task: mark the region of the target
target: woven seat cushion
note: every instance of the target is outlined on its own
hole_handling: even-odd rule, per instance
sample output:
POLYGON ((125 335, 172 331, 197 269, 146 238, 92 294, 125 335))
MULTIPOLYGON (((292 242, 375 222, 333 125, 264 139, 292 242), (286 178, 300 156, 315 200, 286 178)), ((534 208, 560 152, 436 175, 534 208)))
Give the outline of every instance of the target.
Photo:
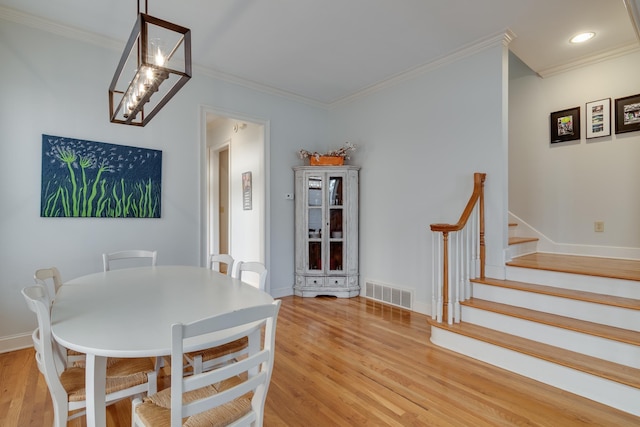
MULTIPOLYGON (((107 359, 107 369, 108 369, 115 364, 119 363, 123 360, 127 360, 127 359, 115 358, 111 358, 111 357, 107 359)), ((83 360, 77 360, 73 363, 73 367, 85 368, 86 366, 86 359, 81 359, 83 360)), ((78 354, 76 355, 83 355, 85 354, 75 352, 78 354)), ((128 359, 130 360, 135 360, 133 359, 128 359)), ((70 355, 69 352, 68 355, 70 355)))
MULTIPOLYGON (((187 418, 183 419, 183 427, 221 427, 229 424, 250 412, 252 393, 248 393, 238 398, 225 404, 187 418)), ((168 388, 144 399, 143 403, 136 407, 136 412, 145 425, 157 427, 170 427, 171 405, 171 389, 168 388)), ((215 386, 210 386, 188 392, 183 395, 183 402, 187 403, 227 389, 238 383, 240 378, 227 380, 215 386)))
POLYGON ((248 347, 248 337, 244 337, 222 345, 206 349, 199 352, 185 353, 190 358, 194 358, 198 355, 202 355, 202 360, 203 362, 221 357, 230 354, 240 351, 248 347))
MULTIPOLYGON (((106 394, 111 393, 134 386, 146 383, 148 380, 146 373, 155 370, 150 358, 130 359, 117 359, 115 358, 108 361, 106 384, 106 394)), ((80 367, 73 367, 65 370, 60 376, 60 380, 68 395, 69 401, 75 402, 86 400, 85 375, 85 369, 80 367)))

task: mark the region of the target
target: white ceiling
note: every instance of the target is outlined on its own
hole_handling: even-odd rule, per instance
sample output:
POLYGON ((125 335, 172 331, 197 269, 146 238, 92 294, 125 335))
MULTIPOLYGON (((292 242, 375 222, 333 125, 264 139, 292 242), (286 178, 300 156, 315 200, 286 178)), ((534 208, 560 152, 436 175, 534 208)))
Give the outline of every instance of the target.
MULTIPOLYGON (((325 105, 329 105, 452 55, 466 52, 485 43, 501 39, 505 33, 514 37, 509 48, 533 70, 544 76, 639 48, 638 27, 627 9, 639 11, 640 0, 187 0, 149 0, 148 14, 191 28, 194 66, 202 67, 219 76, 265 87, 325 105), (583 30, 595 31, 598 35, 591 43, 577 46, 568 44, 569 37, 583 30)), ((136 0, 0 0, 0 16, 21 20, 21 12, 118 41, 123 47, 136 18, 136 0)))

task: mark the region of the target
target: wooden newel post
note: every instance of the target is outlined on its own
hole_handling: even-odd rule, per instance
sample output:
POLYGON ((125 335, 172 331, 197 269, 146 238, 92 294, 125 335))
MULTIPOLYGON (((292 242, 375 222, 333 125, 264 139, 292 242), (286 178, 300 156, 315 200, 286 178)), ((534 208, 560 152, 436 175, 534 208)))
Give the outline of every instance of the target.
POLYGON ((485 279, 485 263, 486 259, 485 236, 484 206, 484 184, 486 177, 486 173, 476 173, 474 177, 477 185, 479 186, 479 220, 480 224, 479 231, 480 260, 480 278, 485 279))
POLYGON ((448 313, 449 295, 448 286, 449 288, 448 279, 448 232, 444 230, 443 235, 443 313, 442 317, 443 321, 448 323, 448 313))

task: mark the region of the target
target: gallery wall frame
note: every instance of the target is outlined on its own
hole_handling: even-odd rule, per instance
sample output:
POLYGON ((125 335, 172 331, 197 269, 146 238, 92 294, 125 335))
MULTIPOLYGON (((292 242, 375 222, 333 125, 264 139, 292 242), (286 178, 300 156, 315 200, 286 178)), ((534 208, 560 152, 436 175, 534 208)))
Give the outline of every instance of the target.
POLYGON ((162 158, 162 151, 156 150, 42 134, 41 202, 40 217, 66 217, 121 218, 161 218, 162 158))
POLYGON ((640 131, 640 94, 615 99, 615 133, 618 134, 636 131, 640 131))
POLYGON ((585 107, 586 121, 586 138, 589 139, 607 136, 611 136, 611 97, 586 103, 585 107))
POLYGON ((581 136, 580 131, 580 106, 554 112, 550 113, 550 143, 557 143, 575 140, 580 140, 581 136))

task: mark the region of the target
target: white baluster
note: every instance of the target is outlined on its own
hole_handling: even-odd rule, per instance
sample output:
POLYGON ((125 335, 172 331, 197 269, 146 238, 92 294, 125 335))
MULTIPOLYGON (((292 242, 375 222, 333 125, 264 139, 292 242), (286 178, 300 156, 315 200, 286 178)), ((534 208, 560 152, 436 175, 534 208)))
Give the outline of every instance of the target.
POLYGON ((455 242, 456 248, 456 275, 455 279, 454 312, 454 322, 459 324, 461 315, 460 301, 463 290, 462 283, 463 255, 462 257, 463 250, 463 246, 462 241, 463 235, 461 231, 455 233, 456 235, 455 242))
POLYGON ((456 240, 451 238, 451 233, 449 233, 449 243, 447 253, 443 254, 449 260, 448 265, 448 275, 449 281, 447 300, 447 323, 451 325, 453 322, 453 317, 452 290, 452 280, 454 268, 453 262, 451 262, 453 249, 452 250, 453 242, 456 240))
POLYGON ((468 300, 471 296, 469 276, 470 269, 471 255, 470 257, 471 249, 471 243, 473 228, 471 224, 467 224, 464 229, 465 236, 464 241, 464 269, 463 278, 464 300, 468 300))

